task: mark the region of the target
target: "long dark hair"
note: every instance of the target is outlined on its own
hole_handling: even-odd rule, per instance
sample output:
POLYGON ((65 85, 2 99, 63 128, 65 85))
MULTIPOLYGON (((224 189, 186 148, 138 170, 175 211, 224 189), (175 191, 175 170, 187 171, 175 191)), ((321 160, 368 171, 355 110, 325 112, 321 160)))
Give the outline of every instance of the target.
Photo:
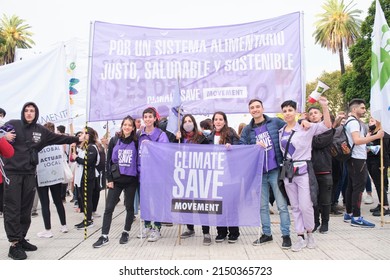
POLYGON ((98 133, 91 127, 87 127, 87 129, 86 133, 90 135, 89 136, 88 144, 96 144, 98 139, 98 133))
MULTIPOLYGON (((225 122, 225 124, 222 128, 220 132, 220 139, 219 144, 223 144, 230 143, 230 137, 229 133, 230 129, 229 130, 228 124, 227 117, 225 113, 221 111, 218 111, 214 113, 212 119, 213 125, 214 125, 214 121, 217 114, 220 115, 222 115, 225 122)), ((216 132, 215 127, 215 125, 214 127, 214 131, 216 132)))
POLYGON ((136 132, 135 119, 129 115, 124 118, 123 119, 121 123, 121 129, 118 133, 117 135, 121 138, 125 138, 125 136, 122 128, 125 121, 127 120, 131 122, 133 127, 133 131, 131 133, 129 137, 133 140, 136 140, 136 132))
POLYGON ((196 120, 192 114, 185 114, 182 119, 182 121, 180 127, 180 131, 183 138, 185 138, 188 133, 184 130, 184 120, 188 117, 191 119, 194 125, 194 129, 192 130, 193 134, 189 140, 188 141, 188 142, 193 143, 199 143, 201 139, 203 134, 200 132, 199 131, 196 120))

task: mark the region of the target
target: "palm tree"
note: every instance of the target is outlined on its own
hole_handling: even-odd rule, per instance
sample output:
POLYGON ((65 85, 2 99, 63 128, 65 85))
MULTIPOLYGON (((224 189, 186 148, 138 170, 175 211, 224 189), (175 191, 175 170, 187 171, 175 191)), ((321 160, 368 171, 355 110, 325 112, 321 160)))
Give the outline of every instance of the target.
POLYGON ((15 47, 22 48, 32 48, 30 47, 36 43, 31 39, 32 33, 28 30, 32 27, 27 24, 25 24, 23 20, 18 17, 14 15, 9 18, 4 14, 0 24, 0 39, 0 65, 11 63, 14 61, 15 51, 15 47))
POLYGON ((343 50, 350 48, 360 36, 360 32, 361 20, 357 18, 361 13, 363 11, 352 8, 356 5, 354 3, 352 6, 353 0, 347 5, 344 4, 344 0, 339 1, 337 0, 329 0, 321 7, 326 11, 323 13, 315 16, 320 19, 315 23, 316 29, 313 35, 315 38, 315 43, 319 43, 322 47, 326 48, 334 53, 338 53, 340 60, 341 74, 345 74, 345 68, 343 50))

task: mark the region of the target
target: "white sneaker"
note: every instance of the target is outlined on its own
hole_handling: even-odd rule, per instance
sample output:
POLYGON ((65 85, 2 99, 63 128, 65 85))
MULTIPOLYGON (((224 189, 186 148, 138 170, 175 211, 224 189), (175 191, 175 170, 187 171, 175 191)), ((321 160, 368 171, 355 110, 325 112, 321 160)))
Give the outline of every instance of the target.
POLYGON ((37 233, 37 236, 40 238, 49 238, 53 237, 53 235, 51 231, 52 230, 47 230, 37 233))
POLYGON ((299 237, 298 235, 297 242, 292 245, 291 250, 295 252, 299 252, 300 251, 307 246, 307 243, 305 239, 304 239, 300 236, 299 237))
POLYGON ((365 205, 366 204, 370 204, 374 203, 373 197, 371 195, 367 195, 364 200, 365 205))
POLYGON ((148 238, 148 242, 155 242, 161 238, 161 234, 159 230, 155 229, 152 229, 150 236, 148 238))
POLYGON ((317 246, 315 242, 314 236, 313 233, 308 233, 307 236, 307 248, 311 249, 315 249, 317 246))
POLYGON ((68 229, 66 225, 62 225, 60 229, 61 232, 63 233, 67 233, 68 231, 68 229))
POLYGON ((149 236, 151 233, 152 229, 149 227, 145 227, 147 228, 143 228, 142 233, 138 234, 137 237, 138 238, 144 238, 142 239, 149 237, 149 236))
POLYGON ((102 215, 97 212, 92 212, 92 216, 97 218, 102 217, 100 216, 102 215))

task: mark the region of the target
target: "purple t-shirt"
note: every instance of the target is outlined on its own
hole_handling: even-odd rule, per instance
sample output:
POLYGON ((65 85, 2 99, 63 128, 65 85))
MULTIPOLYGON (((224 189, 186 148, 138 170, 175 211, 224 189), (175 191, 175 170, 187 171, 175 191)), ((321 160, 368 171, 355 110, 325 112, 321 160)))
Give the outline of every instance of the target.
POLYGON ((134 141, 128 144, 123 143, 119 139, 113 149, 112 156, 111 158, 113 163, 118 163, 119 167, 120 174, 122 175, 133 176, 137 176, 137 162, 138 152, 135 145, 134 141))
POLYGON ((276 157, 275 148, 270 135, 265 124, 260 126, 254 129, 256 137, 256 142, 261 142, 265 144, 265 145, 264 152, 265 150, 264 156, 263 173, 265 173, 278 167, 276 157))

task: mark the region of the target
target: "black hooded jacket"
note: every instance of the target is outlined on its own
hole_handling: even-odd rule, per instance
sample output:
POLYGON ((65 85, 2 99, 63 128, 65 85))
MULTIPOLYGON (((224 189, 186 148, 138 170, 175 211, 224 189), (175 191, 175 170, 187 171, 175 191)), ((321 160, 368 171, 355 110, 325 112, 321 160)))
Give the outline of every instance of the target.
POLYGON ((14 119, 7 122, 7 124, 11 124, 15 129, 16 137, 14 143, 12 144, 15 150, 14 157, 8 159, 4 159, 4 168, 7 174, 36 174, 36 166, 30 164, 30 154, 29 149, 32 148, 38 152, 46 146, 56 144, 69 144, 78 142, 78 138, 76 137, 62 135, 52 132, 43 126, 37 123, 39 115, 39 110, 36 104, 32 102, 27 102, 23 107, 21 113, 21 120, 14 119), (35 119, 30 123, 27 122, 24 116, 24 111, 26 107, 32 105, 35 109, 35 119))

